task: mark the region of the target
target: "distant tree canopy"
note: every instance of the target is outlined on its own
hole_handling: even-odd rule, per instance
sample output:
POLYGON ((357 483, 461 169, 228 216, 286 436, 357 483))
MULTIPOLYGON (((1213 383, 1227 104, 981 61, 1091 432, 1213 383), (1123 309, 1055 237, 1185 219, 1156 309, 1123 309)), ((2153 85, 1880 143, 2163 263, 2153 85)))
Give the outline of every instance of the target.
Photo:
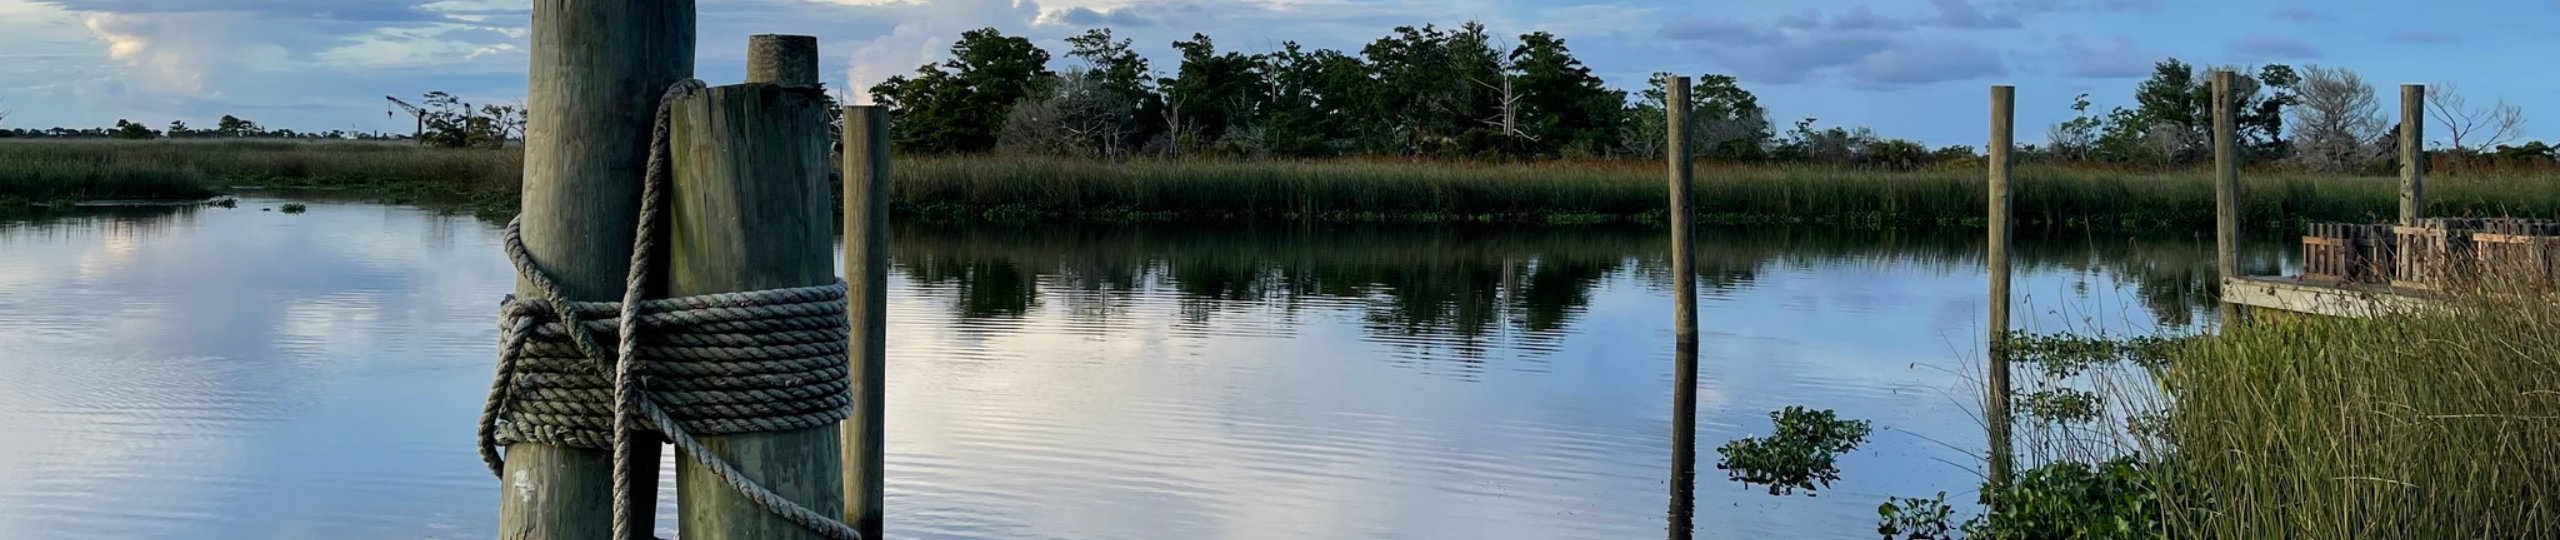
MULTIPOLYGON (((964 32, 948 57, 869 88, 875 102, 895 108, 890 139, 899 152, 941 154, 997 151, 1119 159, 1138 155, 1260 157, 1388 156, 1480 159, 1657 158, 1669 147, 1665 88, 1672 73, 1653 73, 1640 88, 1613 88, 1575 55, 1565 38, 1542 30, 1505 39, 1480 24, 1400 26, 1352 51, 1305 47, 1293 41, 1263 54, 1224 49, 1203 33, 1169 43, 1171 65, 1156 65, 1108 28, 1067 36, 1059 71, 1052 71, 1052 53, 1030 39, 987 28, 964 32)), ((2110 107, 2096 108, 2089 93, 2072 98, 2071 117, 2048 126, 2044 143, 2019 147, 2017 160, 2185 167, 2212 156, 2213 71, 2232 71, 2235 132, 2245 159, 2331 172, 2375 172, 2395 168, 2396 122, 2379 116, 2372 87, 2344 68, 2282 65, 2206 67, 2168 57, 2110 107)), ((1824 126, 1808 117, 1781 124, 1740 78, 1705 72, 1693 78, 1686 146, 1697 157, 1716 160, 1830 163, 1901 170, 1977 164, 1981 154, 1969 145, 1926 146, 1854 126, 1824 126)), ((429 146, 495 148, 524 136, 527 110, 507 105, 473 105, 445 92, 429 92, 416 106, 394 99, 419 122, 414 136, 338 131, 296 133, 225 114, 207 130, 174 120, 164 130, 122 119, 112 128, 0 129, 0 137, 277 137, 395 139, 412 137, 429 146)), ((2522 141, 2522 110, 2501 100, 2475 107, 2449 85, 2435 85, 2428 92, 2429 142, 2447 169, 2560 166, 2560 156, 2549 143, 2522 141)))

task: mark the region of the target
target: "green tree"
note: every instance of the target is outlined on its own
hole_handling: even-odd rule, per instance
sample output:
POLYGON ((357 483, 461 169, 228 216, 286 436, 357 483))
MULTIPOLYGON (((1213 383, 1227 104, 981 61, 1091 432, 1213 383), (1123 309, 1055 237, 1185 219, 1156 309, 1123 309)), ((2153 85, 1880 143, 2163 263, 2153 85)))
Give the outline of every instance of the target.
POLYGON ((118 119, 115 129, 111 132, 113 137, 120 139, 135 140, 156 138, 160 136, 159 132, 149 129, 147 126, 122 119, 118 119))
POLYGON ((870 89, 875 101, 897 109, 892 125, 892 141, 901 151, 929 153, 976 152, 992 149, 1012 105, 1040 92, 1055 74, 1045 67, 1051 56, 1026 38, 1006 36, 992 27, 965 32, 951 50, 953 58, 938 64, 921 65, 913 76, 894 76, 870 89))
MULTIPOLYGON (((1690 92, 1690 125, 1688 143, 1694 155, 1724 160, 1747 161, 1769 158, 1767 150, 1775 141, 1766 111, 1757 101, 1756 95, 1741 87, 1735 77, 1717 74, 1703 74, 1695 79, 1690 92)), ((1671 73, 1654 73, 1648 80, 1648 88, 1640 94, 1642 99, 1627 109, 1628 134, 1626 144, 1629 150, 1647 157, 1658 156, 1667 139, 1665 106, 1671 73)))
POLYGON ((1252 125, 1258 108, 1269 99, 1260 59, 1235 52, 1218 53, 1210 37, 1195 33, 1190 39, 1171 44, 1182 56, 1177 77, 1161 81, 1168 109, 1168 127, 1176 142, 1186 148, 1198 148, 1227 139, 1230 132, 1252 125))
POLYGON ((1568 152, 1591 156, 1605 152, 1622 116, 1617 113, 1626 99, 1625 92, 1610 89, 1570 52, 1563 39, 1546 32, 1535 32, 1521 36, 1521 43, 1508 55, 1512 72, 1502 105, 1507 124, 1517 124, 1515 134, 1529 140, 1529 146, 1542 154, 1568 152))
POLYGON ((261 131, 255 123, 232 115, 225 115, 219 119, 215 133, 227 137, 241 137, 258 135, 261 131))
POLYGON ((1084 61, 1084 77, 1108 94, 1108 99, 1116 101, 1130 109, 1124 124, 1112 129, 1120 133, 1121 140, 1112 141, 1109 150, 1118 151, 1141 143, 1154 132, 1151 128, 1160 124, 1163 104, 1153 87, 1148 60, 1132 51, 1130 39, 1115 39, 1110 29, 1091 29, 1084 34, 1066 39, 1070 46, 1069 57, 1084 61))
POLYGON ((1264 147, 1274 154, 1297 156, 1328 155, 1376 147, 1374 124, 1356 120, 1371 117, 1366 105, 1373 88, 1368 67, 1357 58, 1329 48, 1308 53, 1296 42, 1286 42, 1282 51, 1262 56, 1263 68, 1271 83, 1271 98, 1266 110, 1262 136, 1264 147))
POLYGON ((2101 140, 2114 141, 2120 146, 2134 140, 2149 148, 2115 148, 2120 151, 2132 151, 2133 158, 2188 164, 2209 157, 2213 98, 2208 72, 2225 69, 2244 76, 2235 77, 2231 94, 2237 143, 2260 154, 2282 154, 2286 143, 2283 139, 2284 108, 2297 99, 2292 90, 2300 78, 2291 67, 2279 64, 2259 67, 2253 79, 2250 69, 2240 66, 2225 66, 2209 70, 2195 67, 2173 57, 2155 64, 2155 72, 2135 89, 2137 122, 2110 122, 2111 132, 2101 140))
POLYGON ((1378 83, 1366 106, 1390 126, 1392 143, 1402 152, 1448 151, 1462 147, 1458 137, 1484 118, 1499 112, 1499 95, 1479 85, 1502 80, 1500 53, 1492 49, 1481 24, 1469 22, 1455 32, 1445 32, 1428 25, 1421 28, 1397 27, 1392 35, 1380 38, 1361 50, 1378 83))
POLYGON ((166 133, 169 138, 178 138, 191 137, 197 135, 195 131, 188 128, 183 121, 177 121, 173 120, 169 125, 166 133))

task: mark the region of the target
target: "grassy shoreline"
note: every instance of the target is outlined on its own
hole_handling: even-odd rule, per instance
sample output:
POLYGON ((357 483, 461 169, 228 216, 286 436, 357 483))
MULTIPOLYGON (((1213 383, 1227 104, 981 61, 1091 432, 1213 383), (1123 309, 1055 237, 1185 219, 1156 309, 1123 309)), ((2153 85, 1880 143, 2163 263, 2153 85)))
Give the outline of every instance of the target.
MULTIPOLYGON (((1664 216, 1664 172, 1658 163, 1631 161, 1502 163, 1371 160, 1140 160, 1121 162, 1013 156, 920 156, 899 158, 892 181, 893 212, 929 221, 1083 221, 1122 222, 1242 221, 1591 223, 1660 221, 1664 216)), ((521 150, 437 150, 392 143, 231 140, 83 141, 0 141, 0 202, 45 203, 64 200, 201 198, 232 186, 343 188, 373 192, 388 202, 407 202, 428 195, 465 198, 481 213, 512 214, 522 161, 521 150)), ((1702 222, 1856 226, 1979 225, 1984 199, 1983 174, 1971 168, 1910 172, 1781 165, 1701 164, 1695 178, 1702 222)), ((2141 172, 2025 166, 2016 170, 2015 209, 2023 224, 2127 228, 2210 228, 2214 200, 2204 171, 2141 172)), ((2397 179, 2271 172, 2246 175, 2243 220, 2260 225, 2309 221, 2371 221, 2397 214, 2397 179)), ((2432 176, 2428 190, 2431 215, 2560 216, 2560 175, 2432 176)))

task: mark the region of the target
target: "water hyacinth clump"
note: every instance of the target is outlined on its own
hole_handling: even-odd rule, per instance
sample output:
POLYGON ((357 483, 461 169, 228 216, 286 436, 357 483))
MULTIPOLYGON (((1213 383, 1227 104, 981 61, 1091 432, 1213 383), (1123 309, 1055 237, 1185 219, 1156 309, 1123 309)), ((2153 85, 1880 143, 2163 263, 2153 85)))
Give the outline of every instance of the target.
POLYGON ((1748 437, 1732 441, 1718 448, 1721 457, 1716 467, 1728 471, 1730 479, 1749 485, 1765 485, 1770 495, 1785 495, 1801 490, 1810 495, 1820 487, 1827 487, 1840 477, 1835 458, 1864 442, 1873 429, 1868 421, 1839 419, 1832 409, 1811 410, 1801 406, 1791 406, 1770 413, 1776 431, 1766 438, 1748 437))

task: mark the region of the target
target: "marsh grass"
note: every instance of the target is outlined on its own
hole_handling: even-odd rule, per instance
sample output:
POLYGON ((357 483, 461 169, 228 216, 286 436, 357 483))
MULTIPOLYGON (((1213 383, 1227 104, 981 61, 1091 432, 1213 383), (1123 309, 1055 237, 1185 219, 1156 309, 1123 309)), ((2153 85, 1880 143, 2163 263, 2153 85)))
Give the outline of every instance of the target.
POLYGON ((2235 538, 2560 538, 2560 306, 2546 283, 2528 278, 2458 284, 2434 309, 2367 320, 2262 316, 2256 324, 2228 328, 2212 339, 2198 340, 2172 353, 2165 379, 2174 395, 2167 411, 2167 433, 2192 489, 2167 492, 2173 528, 2198 536, 2235 538))
MULTIPOLYGON (((1337 221, 1589 223, 1660 220, 1665 213, 1665 172, 1659 163, 1639 161, 1413 162, 1390 160, 1156 160, 1108 161, 1004 155, 898 156, 893 163, 892 196, 895 211, 929 220, 1012 221, 1337 221)), ((458 196, 498 213, 513 213, 523 158, 521 150, 426 149, 399 143, 345 141, 199 140, 168 141, 34 140, 0 142, 0 196, 25 201, 118 198, 198 198, 233 185, 367 189, 394 203, 438 195, 458 196)), ((1902 172, 1817 166, 1708 164, 1695 173, 1702 222, 1795 223, 1880 227, 1922 224, 1977 225, 1984 202, 1983 173, 1971 168, 1902 172)), ((2015 170, 2014 211, 2024 224, 2080 225, 2102 228, 2209 227, 2214 199, 2204 172, 2151 172, 2024 166, 2015 170)), ((2256 225, 2302 221, 2373 221, 2397 214, 2397 179, 2252 172, 2245 177, 2243 219, 2256 225)), ((2429 178, 2430 215, 2560 216, 2560 175, 2437 176, 2429 178)))
MULTIPOLYGON (((1325 220, 1534 221, 1647 220, 1663 216, 1665 172, 1658 164, 1640 162, 1418 163, 1383 161, 1103 161, 981 156, 902 158, 896 164, 892 190, 898 206, 933 214, 986 218, 1053 217, 1167 219, 1302 218, 1325 220)), ((1811 166, 1709 166, 1696 172, 1697 211, 1709 222, 1899 225, 1978 223, 1986 192, 1980 171, 1952 170, 1903 173, 1811 166)), ((2110 227, 2209 226, 2215 200, 2203 172, 2146 173, 2022 166, 2012 194, 2023 222, 2110 227)), ((2397 179, 2253 173, 2245 182, 2244 220, 2263 222, 2306 220, 2364 221, 2396 214, 2397 179)), ((2560 177, 2475 176, 2430 178, 2431 214, 2550 215, 2560 211, 2560 177)))
MULTIPOLYGON (((1986 491, 1995 509, 1962 527, 1973 538, 2091 537, 2258 538, 2560 538, 2560 297, 2540 269, 2490 269, 2470 275, 2500 277, 2451 284, 2425 309, 2369 319, 2348 319, 2254 311, 2249 321, 2190 336, 2124 340, 2023 336, 2021 408, 2034 409, 2037 396, 2056 388, 2080 388, 2099 401, 2097 415, 2024 415, 2018 425, 2021 473, 2009 488, 1986 491)), ((1882 525, 1910 531, 1912 515, 1935 516, 1928 499, 1887 500, 1882 525)))
POLYGON ((483 192, 514 192, 521 164, 520 150, 462 150, 426 149, 407 144, 378 142, 191 139, 170 141, 20 140, 0 142, 0 197, 29 201, 115 199, 189 199, 206 197, 233 186, 343 188, 366 189, 394 202, 432 194, 466 195, 483 192))

